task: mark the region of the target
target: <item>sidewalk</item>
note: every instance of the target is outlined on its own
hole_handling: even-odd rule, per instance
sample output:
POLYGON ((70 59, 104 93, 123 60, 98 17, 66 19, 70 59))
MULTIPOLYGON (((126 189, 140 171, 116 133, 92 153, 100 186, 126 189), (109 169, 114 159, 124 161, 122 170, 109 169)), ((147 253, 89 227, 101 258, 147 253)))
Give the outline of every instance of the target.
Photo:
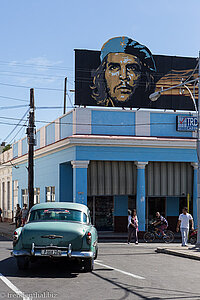
POLYGON ((162 253, 170 255, 178 256, 180 257, 192 259, 196 260, 200 260, 200 248, 195 246, 196 245, 190 245, 187 247, 182 247, 180 243, 180 245, 168 244, 169 245, 164 245, 160 247, 158 247, 155 251, 158 253, 162 253))
POLYGON ((0 236, 3 236, 8 238, 12 240, 13 233, 15 230, 15 224, 6 222, 0 222, 0 236))

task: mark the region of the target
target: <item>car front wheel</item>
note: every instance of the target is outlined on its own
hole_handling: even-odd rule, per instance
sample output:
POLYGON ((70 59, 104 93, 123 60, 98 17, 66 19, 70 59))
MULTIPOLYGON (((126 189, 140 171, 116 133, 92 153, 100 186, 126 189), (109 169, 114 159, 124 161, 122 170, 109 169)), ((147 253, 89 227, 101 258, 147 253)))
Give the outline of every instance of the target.
POLYGON ((83 265, 84 267, 84 271, 87 272, 92 272, 93 271, 94 263, 94 258, 87 258, 89 259, 84 259, 83 265))
POLYGON ((28 269, 29 263, 29 261, 27 257, 26 256, 22 256, 20 257, 16 257, 17 261, 17 265, 19 270, 24 270, 28 269))

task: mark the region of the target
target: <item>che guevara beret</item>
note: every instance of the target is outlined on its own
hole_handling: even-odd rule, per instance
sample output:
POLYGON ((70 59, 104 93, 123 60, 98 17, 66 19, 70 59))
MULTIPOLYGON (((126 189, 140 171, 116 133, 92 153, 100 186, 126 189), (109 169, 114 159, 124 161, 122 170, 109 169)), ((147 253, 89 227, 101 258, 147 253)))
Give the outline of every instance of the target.
POLYGON ((106 42, 104 44, 101 49, 101 53, 100 57, 101 61, 110 53, 124 53, 133 55, 137 57, 145 64, 146 64, 151 71, 156 72, 156 67, 154 59, 149 49, 145 46, 132 39, 125 36, 121 36, 123 37, 115 37, 110 39, 106 42))

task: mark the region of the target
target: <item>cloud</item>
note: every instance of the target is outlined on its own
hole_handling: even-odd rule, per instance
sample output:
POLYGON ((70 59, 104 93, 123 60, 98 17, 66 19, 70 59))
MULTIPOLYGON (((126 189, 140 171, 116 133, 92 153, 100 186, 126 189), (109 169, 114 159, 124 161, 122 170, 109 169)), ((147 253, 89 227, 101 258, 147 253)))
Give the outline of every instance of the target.
MULTIPOLYGON (((24 61, 24 62, 15 61, 15 60, 11 61, 9 64, 13 71, 13 75, 16 74, 15 79, 20 85, 36 85, 40 86, 45 85, 50 85, 54 84, 57 80, 62 80, 62 76, 60 72, 65 70, 58 66, 62 64, 62 61, 54 61, 50 60, 44 56, 40 56, 38 57, 34 57, 24 61), (19 71, 18 67, 21 67, 19 71), (16 68, 17 68, 17 72, 15 72, 16 68)), ((64 79, 64 74, 63 76, 63 81, 64 79)))
POLYGON ((25 61, 25 64, 28 65, 33 65, 36 70, 39 71, 43 72, 47 71, 53 67, 55 67, 61 64, 63 62, 61 61, 52 61, 48 60, 45 56, 41 56, 41 57, 32 58, 28 60, 25 61))

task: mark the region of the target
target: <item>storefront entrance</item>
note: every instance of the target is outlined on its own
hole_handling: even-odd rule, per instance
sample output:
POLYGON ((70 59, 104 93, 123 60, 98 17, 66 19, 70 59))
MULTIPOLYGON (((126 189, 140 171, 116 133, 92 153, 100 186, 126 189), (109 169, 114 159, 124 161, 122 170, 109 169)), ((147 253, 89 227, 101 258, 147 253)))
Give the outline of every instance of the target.
POLYGON ((114 197, 112 196, 93 196, 87 198, 87 206, 89 207, 91 214, 92 224, 96 227, 98 231, 113 231, 114 229, 114 219, 113 215, 114 205, 114 197))
POLYGON ((147 224, 155 218, 156 212, 160 212, 161 215, 165 217, 166 217, 166 197, 149 197, 148 196, 146 205, 147 211, 147 224))

